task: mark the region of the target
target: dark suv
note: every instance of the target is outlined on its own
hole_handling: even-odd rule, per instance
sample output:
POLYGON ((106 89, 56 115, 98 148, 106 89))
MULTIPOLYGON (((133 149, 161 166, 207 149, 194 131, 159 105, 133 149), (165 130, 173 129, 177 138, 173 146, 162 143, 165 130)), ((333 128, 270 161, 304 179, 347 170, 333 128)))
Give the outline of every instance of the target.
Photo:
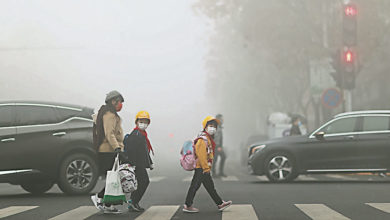
POLYGON ((56 182, 63 192, 71 194, 80 194, 90 192, 94 187, 98 178, 98 168, 96 160, 97 154, 93 147, 92 132, 93 123, 92 119, 93 109, 89 108, 65 104, 36 102, 27 101, 23 102, 12 102, 0 102, 0 182, 21 185, 22 188, 32 193, 43 193, 48 191, 56 182))
POLYGON ((272 181, 279 182, 283 182, 292 180, 300 174, 313 173, 372 172, 388 172, 390 169, 390 111, 361 111, 340 114, 310 134, 305 136, 295 136, 271 140, 265 142, 254 144, 249 150, 250 154, 249 159, 249 168, 254 174, 261 175, 266 175, 272 181))

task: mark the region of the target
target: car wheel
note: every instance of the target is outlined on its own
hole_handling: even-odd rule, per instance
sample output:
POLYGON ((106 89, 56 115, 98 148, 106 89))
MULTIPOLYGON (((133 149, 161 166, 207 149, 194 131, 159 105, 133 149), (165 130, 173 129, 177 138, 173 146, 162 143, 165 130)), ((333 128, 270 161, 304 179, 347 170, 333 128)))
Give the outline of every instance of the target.
POLYGON ((59 173, 59 178, 58 185, 62 191, 68 194, 84 194, 88 193, 95 187, 98 177, 98 167, 96 161, 91 157, 87 155, 83 154, 74 154, 69 156, 63 160, 60 166, 59 173))
POLYGON ((297 177, 298 175, 296 171, 295 161, 294 161, 292 156, 286 153, 280 152, 276 153, 274 153, 267 157, 267 158, 265 162, 265 171, 267 176, 270 181, 275 182, 287 182, 291 181, 297 177))
POLYGON ((25 183, 21 184, 21 187, 25 190, 33 194, 42 194, 46 192, 51 189, 54 184, 54 183, 50 181, 46 181, 44 182, 39 182, 25 183))

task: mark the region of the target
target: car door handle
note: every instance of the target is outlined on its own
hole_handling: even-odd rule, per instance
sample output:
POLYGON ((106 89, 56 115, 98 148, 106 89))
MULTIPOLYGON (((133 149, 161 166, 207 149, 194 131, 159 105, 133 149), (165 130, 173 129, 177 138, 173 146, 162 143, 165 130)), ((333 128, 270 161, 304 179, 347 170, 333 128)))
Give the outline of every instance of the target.
POLYGON ((9 138, 5 139, 2 139, 1 142, 14 142, 15 140, 15 138, 9 138))
POLYGON ((351 140, 355 139, 355 136, 351 135, 350 136, 346 136, 345 139, 351 140))
POLYGON ((51 135, 56 136, 62 136, 66 135, 66 132, 56 132, 58 133, 54 133, 51 135))

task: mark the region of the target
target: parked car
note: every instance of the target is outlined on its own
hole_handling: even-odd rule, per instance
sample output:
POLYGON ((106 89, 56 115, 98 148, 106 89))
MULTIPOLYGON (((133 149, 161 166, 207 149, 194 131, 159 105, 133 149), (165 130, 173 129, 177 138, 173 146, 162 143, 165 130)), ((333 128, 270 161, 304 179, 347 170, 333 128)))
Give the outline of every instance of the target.
POLYGON ((96 151, 93 147, 92 133, 93 123, 91 116, 93 113, 93 109, 79 106, 45 102, 17 101, 0 102, 0 182, 21 185, 22 188, 31 193, 43 193, 48 191, 56 182, 63 192, 71 194, 81 194, 90 192, 94 187, 98 178, 98 166, 96 160, 97 155, 96 151))
POLYGON ((248 167, 253 174, 260 175, 266 175, 270 181, 277 182, 282 182, 291 181, 301 174, 316 173, 374 172, 386 172, 390 170, 390 111, 361 111, 357 112, 350 112, 337 115, 331 120, 307 135, 303 136, 295 136, 275 139, 253 145, 251 151, 253 151, 249 158, 248 167))

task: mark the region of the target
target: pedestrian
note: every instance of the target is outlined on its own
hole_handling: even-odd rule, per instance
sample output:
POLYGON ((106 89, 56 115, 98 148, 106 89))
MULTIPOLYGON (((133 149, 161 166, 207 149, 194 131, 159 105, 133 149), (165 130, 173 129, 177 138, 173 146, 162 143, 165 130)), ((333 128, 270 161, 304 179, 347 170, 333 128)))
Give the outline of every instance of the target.
POLYGON ((196 213, 200 211, 198 209, 193 207, 193 200, 197 191, 203 183, 203 185, 207 191, 214 201, 220 211, 222 211, 227 208, 232 204, 232 201, 223 201, 218 194, 215 188, 213 180, 210 174, 210 171, 212 166, 214 151, 216 145, 213 139, 220 121, 212 116, 208 116, 202 121, 203 130, 195 141, 195 152, 197 159, 196 167, 194 173, 186 198, 183 210, 183 212, 192 213, 196 213))
MULTIPOLYGON (((117 153, 121 152, 123 148, 123 131, 121 125, 121 119, 117 112, 121 111, 124 100, 123 96, 119 92, 114 90, 108 93, 105 100, 105 105, 101 106, 98 112, 96 117, 94 117, 95 121, 94 125, 93 134, 94 145, 98 152, 98 160, 100 171, 100 173, 106 173, 106 171, 111 170, 117 153)), ((105 186, 100 192, 95 195, 91 196, 91 199, 97 209, 104 211, 104 213, 119 213, 121 212, 112 205, 113 204, 107 203, 103 203, 102 200, 104 196, 105 190, 105 186)))
POLYGON ((150 152, 154 153, 149 139, 146 130, 149 125, 151 121, 149 113, 145 111, 141 111, 137 113, 135 121, 136 126, 130 134, 126 135, 124 142, 124 153, 127 157, 127 161, 131 166, 135 166, 135 175, 137 180, 138 186, 136 191, 132 192, 128 204, 129 211, 140 212, 146 210, 140 206, 139 203, 143 196, 150 182, 147 169, 153 170, 153 164, 152 160, 150 156, 150 152))
POLYGON ((300 127, 302 124, 299 116, 293 116, 292 119, 292 126, 290 130, 290 136, 298 135, 302 135, 300 128, 300 127))
POLYGON ((214 164, 212 167, 212 175, 216 177, 220 176, 223 177, 227 177, 224 172, 224 166, 226 159, 226 154, 223 147, 223 127, 222 127, 224 120, 223 122, 223 118, 222 114, 217 114, 216 117, 220 122, 220 125, 219 125, 215 134, 214 140, 216 145, 216 148, 214 158, 214 164), (216 170, 218 159, 219 158, 220 158, 219 167, 219 173, 220 174, 216 173, 216 170))

